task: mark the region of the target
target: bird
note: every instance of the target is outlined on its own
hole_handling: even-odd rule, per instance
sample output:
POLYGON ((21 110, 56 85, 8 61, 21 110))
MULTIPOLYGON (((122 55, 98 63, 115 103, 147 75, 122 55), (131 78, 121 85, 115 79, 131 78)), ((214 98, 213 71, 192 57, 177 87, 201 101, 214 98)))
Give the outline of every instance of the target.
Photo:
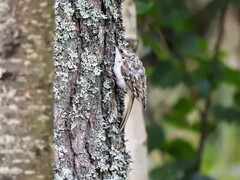
POLYGON ((133 105, 134 99, 136 98, 140 103, 145 111, 147 108, 147 93, 146 76, 145 69, 142 63, 137 55, 125 47, 123 46, 118 46, 120 47, 115 46, 115 54, 114 67, 113 69, 116 80, 116 85, 124 91, 129 95, 129 101, 122 121, 120 125, 120 131, 121 133, 124 129, 126 124, 133 105))

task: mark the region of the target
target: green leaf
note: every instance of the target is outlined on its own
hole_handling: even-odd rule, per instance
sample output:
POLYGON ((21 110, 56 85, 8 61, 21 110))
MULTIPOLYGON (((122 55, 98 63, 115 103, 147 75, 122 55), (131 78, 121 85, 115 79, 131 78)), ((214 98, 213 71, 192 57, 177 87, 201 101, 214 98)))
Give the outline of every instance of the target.
POLYGON ((220 105, 218 105, 214 107, 214 111, 215 117, 219 120, 224 120, 228 122, 233 122, 240 123, 240 110, 233 107, 224 107, 220 105))
POLYGON ((186 117, 191 110, 193 109, 193 105, 191 100, 190 99, 186 97, 181 97, 177 102, 171 109, 170 113, 166 115, 165 114, 164 120, 165 118, 165 122, 169 123, 174 126, 177 127, 185 129, 192 129, 191 125, 186 121, 186 117))
POLYGON ((236 91, 233 97, 235 103, 239 108, 240 106, 240 89, 237 90, 239 91, 236 91))
POLYGON ((156 55, 158 59, 163 60, 169 60, 171 56, 166 48, 163 43, 160 42, 163 41, 156 32, 150 31, 152 32, 146 32, 141 34, 141 36, 143 43, 149 47, 150 47, 151 51, 156 55))
POLYGON ((193 173, 190 177, 190 179, 188 180, 214 180, 214 179, 208 176, 203 175, 199 173, 193 173))
POLYGON ((199 82, 207 79, 211 68, 211 59, 210 59, 206 57, 205 58, 204 60, 206 61, 201 61, 202 59, 198 61, 199 65, 198 68, 197 68, 193 71, 192 71, 190 75, 192 79, 193 82, 199 82))
POLYGON ((226 67, 224 68, 225 74, 224 81, 230 84, 235 85, 239 85, 240 79, 240 72, 239 70, 235 70, 228 67, 226 67))
POLYGON ((146 69, 146 72, 148 76, 152 76, 153 72, 154 72, 154 68, 149 66, 148 66, 144 69, 146 69))
POLYGON ((144 32, 146 33, 142 33, 141 36, 142 39, 144 44, 148 46, 154 51, 154 50, 159 51, 160 47, 159 39, 157 39, 155 34, 151 32, 144 32))
POLYGON ((147 126, 148 142, 147 140, 148 144, 148 151, 150 152, 155 149, 161 149, 164 142, 165 141, 164 134, 162 127, 161 127, 158 125, 154 123, 147 126))
POLYGON ((212 59, 210 58, 206 58, 206 61, 198 61, 199 63, 199 67, 190 74, 190 75, 192 79, 192 84, 189 84, 189 86, 194 86, 197 90, 197 94, 201 97, 206 97, 212 90, 217 88, 220 83, 223 82, 226 75, 225 67, 220 63, 216 64, 213 68, 212 59))
POLYGON ((161 166, 159 166, 155 168, 150 171, 150 176, 151 180, 175 180, 186 179, 185 176, 185 172, 193 166, 194 162, 194 161, 186 159, 176 159, 178 160, 170 161, 161 166))
POLYGON ((175 139, 173 140, 168 142, 164 144, 163 150, 172 156, 178 158, 193 158, 195 154, 195 151, 191 144, 186 141, 182 139, 175 139))
POLYGON ((208 43, 206 39, 199 37, 198 36, 197 42, 198 40, 198 44, 199 50, 200 50, 204 51, 208 49, 209 45, 208 47, 208 43))
POLYGON ((203 80, 201 81, 196 83, 195 88, 196 86, 197 90, 198 96, 203 97, 205 97, 209 95, 211 89, 211 85, 209 81, 207 80, 203 80))
MULTIPOLYGON (((213 132, 215 129, 215 123, 211 121, 207 121, 205 127, 208 133, 209 132, 213 132)), ((201 120, 199 120, 197 121, 192 124, 191 125, 191 130, 197 132, 199 132, 201 125, 202 121, 201 123, 201 120)))
POLYGON ((154 3, 152 2, 146 2, 136 1, 137 16, 138 15, 142 15, 147 13, 151 10, 154 5, 154 3))
POLYGON ((158 7, 155 7, 155 9, 157 9, 153 15, 154 15, 154 24, 155 24, 159 27, 169 28, 170 29, 176 32, 184 32, 190 29, 194 23, 191 21, 193 20, 191 17, 189 8, 183 0, 179 1, 173 0, 175 1, 162 1, 160 2, 158 7))
POLYGON ((176 127, 184 129, 191 129, 191 126, 189 124, 186 120, 185 116, 183 117, 184 116, 179 116, 176 114, 169 114, 170 115, 166 115, 164 118, 164 120, 165 122, 170 124, 176 127))
POLYGON ((179 71, 177 71, 173 64, 174 63, 172 63, 168 61, 158 61, 155 67, 155 70, 152 76, 152 79, 151 79, 154 84, 160 86, 164 88, 170 87, 174 87, 179 84, 182 80, 182 78, 183 74, 179 71))
POLYGON ((190 99, 186 97, 182 97, 182 99, 181 97, 173 107, 172 109, 173 111, 178 113, 179 115, 181 114, 185 115, 190 112, 193 108, 193 104, 191 100, 190 99))
POLYGON ((199 132, 201 126, 200 121, 200 120, 196 122, 194 122, 191 126, 191 130, 198 132, 199 132))
POLYGON ((181 35, 180 35, 174 39, 174 43, 176 47, 180 50, 182 54, 188 55, 198 52, 199 46, 198 38, 197 35, 192 32, 187 32, 185 33, 181 33, 181 35))
POLYGON ((232 0, 230 1, 233 5, 238 6, 240 5, 240 1, 238 0, 232 0))
POLYGON ((209 73, 211 73, 211 80, 210 78, 212 86, 213 89, 217 87, 218 87, 219 84, 224 81, 224 77, 226 72, 225 73, 225 68, 221 62, 219 62, 219 63, 215 65, 215 67, 210 71, 213 71, 209 73))
POLYGON ((212 16, 217 14, 217 11, 218 13, 222 5, 222 3, 219 3, 219 0, 213 0, 209 2, 206 7, 207 12, 212 15, 212 16))

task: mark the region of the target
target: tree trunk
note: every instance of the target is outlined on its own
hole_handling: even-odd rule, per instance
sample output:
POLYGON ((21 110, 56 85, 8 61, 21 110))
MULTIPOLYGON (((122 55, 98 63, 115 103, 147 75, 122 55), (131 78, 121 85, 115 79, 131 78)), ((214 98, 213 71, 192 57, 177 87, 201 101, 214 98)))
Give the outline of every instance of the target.
POLYGON ((123 98, 125 94, 115 86, 115 80, 111 77, 114 58, 114 44, 118 45, 123 43, 123 31, 121 11, 121 3, 116 0, 111 1, 105 0, 71 0, 67 2, 64 0, 55 0, 55 32, 54 55, 55 59, 54 64, 55 68, 54 81, 54 96, 55 100, 54 115, 54 132, 55 154, 55 179, 81 179, 127 179, 129 168, 130 156, 126 151, 123 134, 119 134, 119 124, 123 114, 124 104, 123 98))
POLYGON ((51 138, 52 130, 50 129, 52 122, 51 123, 52 111, 51 88, 52 57, 51 52, 52 48, 49 42, 52 41, 52 19, 51 21, 52 2, 43 0, 26 1, 6 0, 0 0, 0 180, 52 180, 52 167, 51 146, 52 142, 51 138))

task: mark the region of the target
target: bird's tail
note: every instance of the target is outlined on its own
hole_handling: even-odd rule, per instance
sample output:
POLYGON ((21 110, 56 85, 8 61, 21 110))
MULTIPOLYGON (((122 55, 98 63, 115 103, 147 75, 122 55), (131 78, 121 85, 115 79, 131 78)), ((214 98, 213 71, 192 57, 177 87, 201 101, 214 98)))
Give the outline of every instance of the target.
POLYGON ((126 124, 132 108, 134 100, 134 96, 132 94, 129 99, 129 100, 125 114, 120 126, 120 132, 123 132, 124 129, 126 124))

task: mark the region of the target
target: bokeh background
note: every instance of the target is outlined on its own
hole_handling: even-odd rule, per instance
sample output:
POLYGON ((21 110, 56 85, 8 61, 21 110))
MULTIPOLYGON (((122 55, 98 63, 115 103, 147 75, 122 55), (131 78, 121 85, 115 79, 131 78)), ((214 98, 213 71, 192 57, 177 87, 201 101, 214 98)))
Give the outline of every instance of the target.
MULTIPOLYGON (((147 142, 149 163, 149 176, 151 180, 240 180, 240 174, 240 20, 240 0, 136 0, 139 47, 139 55, 145 66, 148 77, 149 105, 145 115, 148 138, 147 142)), ((52 178, 52 98, 51 86, 52 78, 53 14, 53 2, 45 0, 18 0, 0 0, 0 114, 0 179, 7 180, 15 179, 22 180, 42 179, 47 180, 52 178)))
POLYGON ((240 131, 240 64, 240 1, 229 0, 137 0, 138 26, 139 35, 144 47, 143 58, 148 73, 149 87, 149 109, 146 114, 148 138, 148 150, 150 161, 150 178, 156 180, 164 179, 169 180, 183 179, 200 180, 206 179, 233 180, 240 179, 240 141, 239 137, 240 131))

